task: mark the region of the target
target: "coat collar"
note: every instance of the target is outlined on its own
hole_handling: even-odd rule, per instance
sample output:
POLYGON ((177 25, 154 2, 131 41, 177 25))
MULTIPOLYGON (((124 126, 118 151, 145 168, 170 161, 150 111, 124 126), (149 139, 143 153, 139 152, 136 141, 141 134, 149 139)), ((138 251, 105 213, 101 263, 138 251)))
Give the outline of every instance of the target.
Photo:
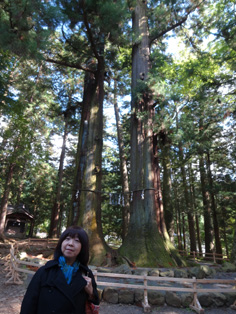
MULTIPOLYGON (((58 260, 52 260, 48 261, 45 265, 46 270, 48 268, 50 268, 56 266, 58 266, 59 263, 58 260)), ((89 271, 90 274, 90 269, 88 267, 81 264, 80 263, 79 269, 81 269, 84 274, 85 272, 86 276, 89 271)))
POLYGON ((57 278, 54 278, 53 284, 68 297, 75 307, 75 305, 73 299, 75 295, 85 287, 87 283, 85 279, 84 279, 82 275, 84 272, 86 276, 88 271, 89 273, 89 268, 83 265, 80 265, 79 269, 73 277, 72 282, 69 286, 67 283, 65 277, 62 271, 60 270, 58 261, 56 260, 51 260, 45 264, 45 269, 54 268, 58 268, 58 273, 56 277, 57 278))

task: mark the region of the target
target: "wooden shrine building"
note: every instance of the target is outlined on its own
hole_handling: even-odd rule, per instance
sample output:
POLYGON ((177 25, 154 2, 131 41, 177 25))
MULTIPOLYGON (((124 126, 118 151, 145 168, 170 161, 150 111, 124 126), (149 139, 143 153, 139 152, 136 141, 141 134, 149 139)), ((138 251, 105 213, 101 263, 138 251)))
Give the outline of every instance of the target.
POLYGON ((33 215, 32 215, 26 210, 24 205, 20 205, 16 206, 8 205, 6 218, 5 229, 5 235, 11 237, 15 237, 22 238, 26 237, 26 233, 28 225, 29 225, 31 230, 31 228, 34 220, 33 215))

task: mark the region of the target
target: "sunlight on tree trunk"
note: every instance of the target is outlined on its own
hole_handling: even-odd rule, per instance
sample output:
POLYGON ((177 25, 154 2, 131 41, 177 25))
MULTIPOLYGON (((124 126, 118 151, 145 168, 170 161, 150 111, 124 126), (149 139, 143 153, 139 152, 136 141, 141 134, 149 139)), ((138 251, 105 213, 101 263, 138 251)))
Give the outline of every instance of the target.
POLYGON ((106 245, 102 235, 101 218, 101 163, 103 127, 103 94, 104 70, 103 63, 99 69, 93 73, 86 73, 85 78, 83 105, 79 137, 77 156, 77 168, 74 186, 73 201, 73 207, 70 219, 73 224, 78 224, 84 227, 89 236, 90 242, 90 262, 94 265, 100 265, 104 262, 106 253, 106 245))
POLYGON ((133 29, 135 36, 135 41, 133 46, 132 61, 132 92, 131 109, 132 113, 131 122, 131 169, 130 190, 133 195, 130 210, 130 222, 127 236, 124 241, 120 249, 120 254, 127 257, 138 266, 167 266, 176 265, 171 253, 175 251, 170 242, 166 242, 159 232, 157 222, 157 211, 155 199, 156 192, 154 182, 155 178, 154 174, 153 135, 153 130, 152 126, 153 120, 153 103, 152 96, 148 89, 146 81, 148 76, 150 59, 149 42, 149 36, 147 22, 147 4, 139 0, 133 12, 133 29))

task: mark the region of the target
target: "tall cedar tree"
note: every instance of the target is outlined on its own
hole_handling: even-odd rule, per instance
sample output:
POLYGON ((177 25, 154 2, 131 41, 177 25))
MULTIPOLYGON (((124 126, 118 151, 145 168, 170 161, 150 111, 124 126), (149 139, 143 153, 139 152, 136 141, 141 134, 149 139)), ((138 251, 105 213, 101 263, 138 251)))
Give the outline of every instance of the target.
MULTIPOLYGON (((160 16, 158 16, 156 21, 152 20, 148 21, 148 7, 146 1, 137 0, 133 9, 132 20, 134 40, 132 51, 132 77, 131 124, 131 167, 130 190, 133 195, 130 211, 130 221, 128 233, 123 244, 120 249, 121 254, 125 256, 137 265, 144 266, 164 266, 176 264, 176 262, 182 264, 173 247, 168 240, 163 214, 161 208, 159 188, 160 184, 160 178, 158 174, 158 157, 156 153, 153 130, 154 100, 150 88, 148 88, 148 77, 151 65, 150 62, 150 46, 153 41, 185 22, 191 10, 189 6, 183 17, 178 16, 176 20, 172 20, 170 24, 166 23, 163 29, 156 27, 151 33, 149 26, 157 21, 160 16)), ((160 8, 156 6, 156 11, 160 8)), ((155 19, 153 15, 151 19, 155 19)), ((164 11, 164 4, 162 8, 164 11)))

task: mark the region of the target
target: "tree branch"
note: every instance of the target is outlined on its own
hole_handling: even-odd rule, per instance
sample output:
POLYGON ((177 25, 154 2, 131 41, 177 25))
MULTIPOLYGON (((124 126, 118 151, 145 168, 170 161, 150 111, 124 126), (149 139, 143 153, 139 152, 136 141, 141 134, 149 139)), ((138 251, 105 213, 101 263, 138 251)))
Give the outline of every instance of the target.
POLYGON ((189 15, 202 3, 206 0, 203 0, 201 3, 196 5, 191 8, 186 9, 186 15, 179 21, 174 24, 171 25, 167 27, 163 31, 159 32, 155 32, 151 37, 150 35, 149 42, 149 46, 157 39, 163 36, 170 31, 174 29, 183 24, 187 20, 189 15))
POLYGON ((55 60, 51 58, 47 57, 49 58, 44 58, 45 61, 48 62, 56 64, 62 66, 64 66, 76 69, 82 70, 88 72, 94 73, 95 72, 91 69, 87 67, 82 66, 81 64, 77 64, 71 63, 65 60, 55 60))
POLYGON ((89 25, 87 18, 87 14, 85 13, 84 0, 81 0, 82 7, 83 11, 84 23, 87 30, 88 37, 91 45, 92 50, 96 59, 99 60, 99 55, 97 51, 93 36, 90 28, 89 25))
POLYGON ((176 28, 181 25, 187 20, 188 16, 191 13, 188 13, 183 19, 176 23, 171 25, 171 26, 168 27, 164 30, 160 32, 155 33, 154 35, 149 38, 149 46, 151 46, 152 42, 159 38, 163 36, 170 31, 176 28))

